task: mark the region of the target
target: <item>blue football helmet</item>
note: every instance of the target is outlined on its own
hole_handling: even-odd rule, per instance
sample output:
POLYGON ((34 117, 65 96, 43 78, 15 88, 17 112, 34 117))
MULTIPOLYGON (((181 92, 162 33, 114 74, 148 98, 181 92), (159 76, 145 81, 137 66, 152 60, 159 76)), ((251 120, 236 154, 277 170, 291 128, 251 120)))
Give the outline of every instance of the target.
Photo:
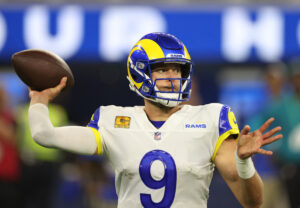
POLYGON ((127 64, 129 86, 131 90, 136 92, 136 93, 144 98, 161 104, 172 108, 182 102, 188 101, 190 97, 191 91, 192 74, 193 70, 191 58, 185 46, 179 39, 172 35, 164 33, 151 33, 142 37, 133 47, 128 57, 127 64), (156 80, 152 80, 151 70, 154 66, 161 63, 175 63, 181 65, 181 78, 163 78, 158 80, 167 80, 171 81, 172 89, 171 91, 160 91, 156 85, 156 80), (173 80, 180 80, 180 90, 175 91, 173 85, 173 80))

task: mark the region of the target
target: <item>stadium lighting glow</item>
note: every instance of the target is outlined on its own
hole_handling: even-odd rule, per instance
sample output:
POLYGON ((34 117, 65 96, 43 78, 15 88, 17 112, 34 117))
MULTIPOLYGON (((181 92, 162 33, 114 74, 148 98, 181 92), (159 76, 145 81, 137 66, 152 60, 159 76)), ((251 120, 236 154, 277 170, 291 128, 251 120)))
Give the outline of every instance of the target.
POLYGON ((1 14, 0 12, 0 52, 1 50, 2 49, 4 45, 6 40, 7 32, 6 24, 4 20, 4 18, 1 14))

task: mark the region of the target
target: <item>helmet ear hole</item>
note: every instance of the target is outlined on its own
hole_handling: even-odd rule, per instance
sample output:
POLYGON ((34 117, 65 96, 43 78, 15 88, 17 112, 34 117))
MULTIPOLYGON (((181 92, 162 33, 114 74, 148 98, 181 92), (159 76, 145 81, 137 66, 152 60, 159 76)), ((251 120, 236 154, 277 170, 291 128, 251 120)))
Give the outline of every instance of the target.
POLYGON ((134 74, 132 74, 132 77, 134 81, 137 81, 137 76, 134 74))
POLYGON ((132 79, 136 82, 138 83, 143 81, 144 80, 140 77, 142 76, 139 76, 138 72, 137 72, 134 70, 130 70, 132 79))
POLYGON ((145 74, 150 77, 151 77, 151 72, 150 74, 151 69, 150 68, 151 66, 147 67, 145 70, 145 74))

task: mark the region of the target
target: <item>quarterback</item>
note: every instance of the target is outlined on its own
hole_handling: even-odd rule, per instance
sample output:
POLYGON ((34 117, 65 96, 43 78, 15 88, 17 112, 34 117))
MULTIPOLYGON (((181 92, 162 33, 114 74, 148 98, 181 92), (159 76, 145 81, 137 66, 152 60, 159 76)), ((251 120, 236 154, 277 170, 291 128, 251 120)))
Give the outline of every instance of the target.
POLYGON ((59 85, 41 92, 30 90, 31 104, 29 110, 29 119, 32 136, 36 142, 43 146, 59 148, 81 154, 93 154, 104 155, 111 163, 116 175, 115 183, 119 208, 180 208, 184 207, 193 208, 206 208, 209 195, 209 187, 215 166, 217 168, 240 203, 245 207, 259 207, 263 200, 263 182, 256 171, 251 159, 251 155, 258 154, 272 155, 272 152, 262 149, 263 146, 282 138, 279 127, 266 131, 274 119, 270 118, 257 130, 250 132, 250 126, 246 125, 240 132, 234 114, 228 106, 216 103, 197 106, 191 106, 183 103, 190 99, 193 68, 191 59, 186 47, 181 41, 172 35, 163 33, 150 33, 141 38, 133 47, 128 57, 127 66, 129 88, 145 99, 145 105, 132 107, 102 106, 96 109, 87 127, 74 126, 54 127, 49 119, 47 106, 50 101, 59 94, 66 84, 66 78, 62 79, 59 85))

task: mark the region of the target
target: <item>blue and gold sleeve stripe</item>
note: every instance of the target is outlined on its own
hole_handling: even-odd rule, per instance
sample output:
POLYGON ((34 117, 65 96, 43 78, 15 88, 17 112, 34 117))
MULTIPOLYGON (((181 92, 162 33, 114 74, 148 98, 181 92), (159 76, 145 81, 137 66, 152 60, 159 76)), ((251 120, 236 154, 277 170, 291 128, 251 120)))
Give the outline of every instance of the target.
POLYGON ((93 135, 94 134, 97 146, 97 155, 101 155, 103 152, 101 141, 101 137, 99 131, 94 128, 90 127, 89 128, 93 131, 93 135))
POLYGON ((92 116, 90 121, 88 125, 88 127, 91 127, 95 129, 99 130, 98 122, 100 117, 100 107, 96 109, 96 110, 92 116))
POLYGON ((228 138, 230 135, 234 135, 238 136, 239 132, 239 130, 236 119, 234 114, 229 107, 224 105, 221 110, 219 120, 219 135, 215 148, 212 158, 212 161, 214 161, 216 154, 224 140, 228 138))
POLYGON ((101 155, 103 151, 102 149, 101 138, 100 134, 98 130, 99 130, 99 126, 98 124, 100 116, 100 108, 101 107, 97 108, 92 116, 90 121, 88 125, 87 126, 92 130, 96 140, 97 148, 97 155, 101 155))

